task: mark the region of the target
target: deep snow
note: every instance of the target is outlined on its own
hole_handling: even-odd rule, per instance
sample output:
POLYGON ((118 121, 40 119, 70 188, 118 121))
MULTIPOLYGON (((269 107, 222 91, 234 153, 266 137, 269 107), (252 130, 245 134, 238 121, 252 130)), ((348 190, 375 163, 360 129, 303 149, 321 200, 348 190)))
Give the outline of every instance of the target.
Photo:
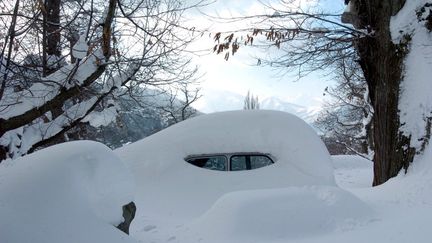
POLYGON ((120 159, 107 147, 99 143, 87 141, 65 143, 47 148, 35 153, 16 160, 8 160, 0 163, 0 243, 37 243, 58 242, 83 243, 106 242, 104 243, 135 242, 132 238, 128 238, 125 234, 114 227, 123 221, 122 212, 122 206, 133 200, 134 186, 131 174, 120 159))
MULTIPOLYGON (((432 235, 432 146, 427 146, 423 155, 418 155, 406 174, 402 173, 379 187, 372 187, 372 163, 356 156, 336 156, 330 159, 322 144, 311 129, 297 119, 288 115, 275 118, 269 113, 258 116, 250 115, 219 120, 213 115, 196 118, 188 124, 179 124, 156 135, 113 152, 102 144, 81 141, 57 145, 13 161, 9 160, 0 164, 0 243, 85 242, 237 242, 286 242, 307 243, 318 242, 351 243, 378 242, 382 243, 431 242, 432 235), (195 168, 182 160, 189 154, 242 151, 273 153, 278 159, 275 165, 251 171, 235 172, 220 172, 195 168), (135 200, 138 209, 137 216, 132 225, 130 237, 113 227, 122 221, 121 206, 135 200), (267 126, 256 126, 264 122, 267 126)), ((392 36, 395 43, 399 43, 403 34, 411 34, 410 52, 405 61, 405 69, 399 108, 404 131, 412 135, 412 145, 420 146, 426 121, 432 108, 430 77, 431 63, 430 33, 424 27, 424 21, 418 22, 416 12, 428 0, 407 0, 405 6, 391 21, 392 36)), ((21 109, 3 111, 1 116, 6 117, 38 105, 40 98, 52 97, 55 93, 45 92, 31 101, 21 103, 21 109)), ((79 76, 85 77, 90 69, 83 69, 79 76)), ((41 89, 35 85, 30 88, 36 93, 41 89)), ((65 79, 54 75, 52 79, 65 79)), ((86 48, 77 47, 78 52, 86 48)))
MULTIPOLYGON (((151 142, 165 146, 165 140, 158 140, 157 136, 147 142, 142 141, 117 151, 118 156, 105 146, 97 143, 84 141, 67 143, 48 148, 17 160, 8 160, 0 164, 0 242, 109 242, 275 242, 341 242, 401 242, 430 242, 432 233, 429 229, 432 222, 432 147, 428 147, 423 155, 418 156, 406 174, 402 173, 381 186, 372 188, 372 162, 356 156, 334 156, 331 161, 336 183, 324 179, 308 180, 299 176, 301 180, 293 184, 288 172, 283 179, 275 177, 271 166, 250 171, 236 172, 217 172, 194 167, 181 160, 153 162, 144 160, 150 151, 140 146, 151 142), (130 237, 113 227, 122 221, 121 206, 134 199, 138 209, 137 216, 132 225, 130 237), (139 161, 145 162, 146 166, 137 166, 139 161), (169 165, 174 162, 181 163, 177 166, 169 165), (171 169, 181 169, 175 174, 171 169), (167 208, 173 211, 161 212, 167 208), (134 188, 133 176, 137 184, 134 188), (131 175, 127 167, 133 170, 131 175), (235 175, 231 179, 227 174, 235 175)), ((178 138, 172 137, 169 149, 157 150, 152 153, 175 151, 183 146, 172 147, 178 138)), ((274 167, 285 172, 283 167, 274 167)))

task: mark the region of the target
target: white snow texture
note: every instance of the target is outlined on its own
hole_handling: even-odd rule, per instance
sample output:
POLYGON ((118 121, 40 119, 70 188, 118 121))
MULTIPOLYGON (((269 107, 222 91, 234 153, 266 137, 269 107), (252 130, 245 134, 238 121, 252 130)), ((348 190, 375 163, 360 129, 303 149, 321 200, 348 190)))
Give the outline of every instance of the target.
POLYGON ((0 166, 0 243, 7 243, 86 242, 135 242, 125 234, 114 227, 123 221, 122 212, 122 206, 133 200, 134 185, 129 172, 120 159, 108 148, 100 143, 85 141, 67 143, 54 146, 16 160, 4 161, 0 166))

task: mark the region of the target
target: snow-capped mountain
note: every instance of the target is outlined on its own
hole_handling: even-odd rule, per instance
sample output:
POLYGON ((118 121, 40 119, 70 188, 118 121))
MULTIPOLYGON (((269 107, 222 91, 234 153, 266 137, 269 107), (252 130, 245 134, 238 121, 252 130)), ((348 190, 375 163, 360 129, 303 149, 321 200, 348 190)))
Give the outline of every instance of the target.
POLYGON ((260 109, 272 110, 276 110, 283 111, 294 114, 301 118, 309 123, 312 123, 315 119, 317 115, 321 108, 322 107, 307 107, 288 102, 282 100, 276 97, 270 97, 260 101, 260 109))
MULTIPOLYGON (((245 97, 236 93, 231 92, 227 91, 216 91, 212 90, 211 92, 204 92, 203 96, 196 104, 192 105, 198 110, 205 113, 210 113, 222 111, 233 110, 239 110, 243 109, 245 97)), ((314 107, 309 107, 303 106, 285 101, 277 97, 269 97, 258 101, 260 102, 260 109, 272 110, 276 110, 288 112, 296 115, 303 119, 309 123, 313 122, 321 108, 320 106, 314 107)))

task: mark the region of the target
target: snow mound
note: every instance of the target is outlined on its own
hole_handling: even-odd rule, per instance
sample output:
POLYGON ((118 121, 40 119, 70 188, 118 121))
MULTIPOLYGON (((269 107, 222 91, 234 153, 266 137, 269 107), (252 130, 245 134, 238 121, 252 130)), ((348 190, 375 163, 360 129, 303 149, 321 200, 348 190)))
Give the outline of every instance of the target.
POLYGON ((124 233, 114 227, 123 221, 122 212, 122 206, 133 200, 134 185, 131 174, 119 158, 107 147, 99 143, 87 141, 65 143, 47 148, 19 159, 5 161, 0 166, 0 234, 1 242, 72 242, 131 242, 124 233))
POLYGON ((432 217, 432 161, 432 146, 428 145, 422 155, 417 155, 412 164, 408 169, 408 173, 405 174, 403 170, 402 170, 397 177, 392 178, 382 185, 373 188, 373 190, 369 193, 372 194, 374 199, 385 200, 400 205, 404 205, 417 210, 423 207, 427 206, 427 213, 422 213, 429 216, 429 224, 432 217))
POLYGON ((337 231, 345 231, 367 222, 372 214, 372 210, 351 194, 336 187, 316 186, 307 186, 303 187, 293 187, 282 189, 245 191, 231 193, 224 196, 216 202, 212 208, 201 217, 190 225, 186 234, 191 237, 183 242, 193 242, 199 239, 205 242, 267 242, 277 240, 284 240, 314 237, 321 234, 337 231))

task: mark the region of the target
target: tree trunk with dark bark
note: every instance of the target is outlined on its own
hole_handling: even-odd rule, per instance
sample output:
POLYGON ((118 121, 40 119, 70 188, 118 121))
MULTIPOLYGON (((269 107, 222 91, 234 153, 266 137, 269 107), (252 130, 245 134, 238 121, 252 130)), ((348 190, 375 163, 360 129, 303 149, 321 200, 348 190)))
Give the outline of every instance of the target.
POLYGON ((358 0, 354 2, 357 6, 361 26, 369 30, 372 34, 359 40, 356 45, 360 58, 360 63, 364 73, 369 89, 371 102, 374 108, 373 131, 374 148, 375 152, 374 157, 374 178, 373 185, 379 185, 385 182, 392 177, 396 176, 402 168, 407 169, 415 153, 415 149, 409 147, 409 143, 410 139, 402 134, 399 130, 400 124, 398 110, 400 83, 402 79, 403 59, 406 53, 402 47, 393 43, 391 38, 390 27, 390 22, 391 16, 397 13, 403 5, 405 1, 397 0, 358 0))
POLYGON ((43 12, 43 40, 44 44, 43 49, 43 65, 44 75, 48 75, 56 71, 58 65, 52 66, 52 60, 48 59, 55 57, 61 57, 60 39, 61 41, 60 28, 60 8, 61 0, 45 0, 43 12))

